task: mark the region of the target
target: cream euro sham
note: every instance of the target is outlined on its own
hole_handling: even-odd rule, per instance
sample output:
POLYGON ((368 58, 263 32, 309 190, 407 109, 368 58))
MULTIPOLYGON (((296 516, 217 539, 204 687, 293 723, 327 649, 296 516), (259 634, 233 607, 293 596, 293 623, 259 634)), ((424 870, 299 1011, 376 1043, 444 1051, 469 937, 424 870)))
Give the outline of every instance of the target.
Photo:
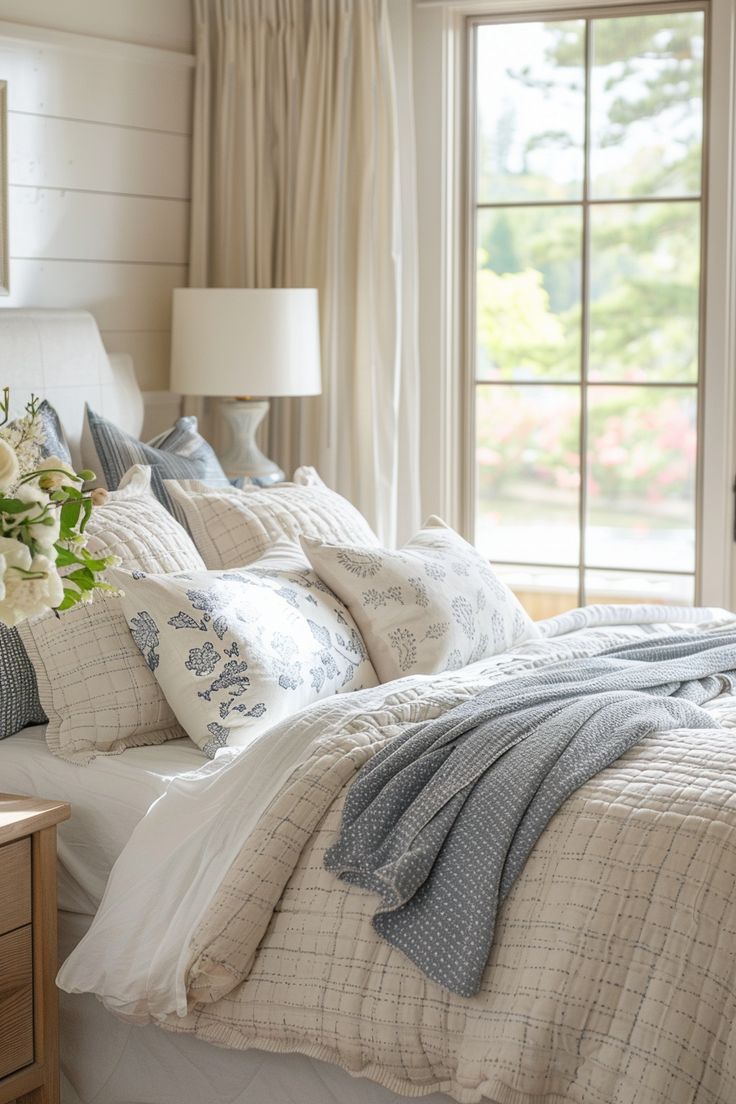
POLYGON ((286 540, 297 542, 300 535, 326 540, 378 547, 378 539, 361 513, 345 499, 325 485, 313 469, 297 469, 294 483, 283 483, 267 488, 214 488, 197 481, 164 481, 167 493, 178 512, 184 518, 195 543, 209 569, 223 569, 246 566, 258 559, 277 543, 286 540))

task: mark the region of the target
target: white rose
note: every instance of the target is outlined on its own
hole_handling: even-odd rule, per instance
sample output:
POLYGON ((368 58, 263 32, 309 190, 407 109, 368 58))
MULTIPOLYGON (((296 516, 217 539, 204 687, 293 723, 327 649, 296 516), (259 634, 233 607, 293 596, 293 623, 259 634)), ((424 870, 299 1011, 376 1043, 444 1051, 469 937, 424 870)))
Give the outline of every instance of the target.
POLYGON ((30 508, 34 506, 45 506, 49 501, 49 496, 36 485, 30 482, 23 484, 17 488, 14 497, 21 501, 28 503, 30 513, 30 508))
POLYGON ((31 570, 35 572, 46 572, 46 580, 38 580, 39 589, 38 598, 44 600, 44 607, 53 608, 61 604, 64 598, 63 582, 56 568, 55 558, 39 554, 34 557, 31 564, 31 570))
POLYGON ((19 465, 15 451, 6 441, 0 438, 0 492, 4 492, 10 489, 17 481, 20 475, 19 465))
POLYGON ((52 456, 45 459, 38 464, 36 469, 40 474, 38 480, 39 487, 44 491, 50 492, 58 489, 64 484, 74 484, 79 482, 73 468, 57 456, 52 456))
POLYGON ((14 539, 7 537, 0 537, 0 554, 5 557, 9 565, 18 566, 24 568, 28 568, 31 558, 31 554, 29 550, 25 545, 14 539))
POLYGON ((10 568, 5 571, 5 592, 0 604, 0 622, 12 627, 29 618, 60 605, 64 597, 63 584, 55 565, 54 561, 43 555, 37 555, 31 559, 27 569, 41 576, 37 579, 29 578, 10 568))
POLYGON ((5 597, 7 572, 11 568, 29 569, 31 561, 31 554, 28 548, 16 540, 0 536, 0 603, 5 597))

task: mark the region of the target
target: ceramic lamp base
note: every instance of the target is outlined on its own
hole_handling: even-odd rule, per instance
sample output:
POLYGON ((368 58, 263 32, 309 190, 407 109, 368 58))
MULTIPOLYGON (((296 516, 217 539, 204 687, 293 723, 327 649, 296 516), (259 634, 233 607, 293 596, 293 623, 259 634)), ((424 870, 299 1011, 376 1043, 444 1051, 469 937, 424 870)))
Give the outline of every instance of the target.
POLYGON ((284 481, 285 475, 276 464, 265 456, 256 443, 255 434, 269 410, 269 402, 265 400, 254 401, 233 399, 220 402, 220 411, 226 426, 226 432, 228 443, 226 450, 220 457, 220 462, 227 475, 232 478, 246 477, 263 486, 284 481))

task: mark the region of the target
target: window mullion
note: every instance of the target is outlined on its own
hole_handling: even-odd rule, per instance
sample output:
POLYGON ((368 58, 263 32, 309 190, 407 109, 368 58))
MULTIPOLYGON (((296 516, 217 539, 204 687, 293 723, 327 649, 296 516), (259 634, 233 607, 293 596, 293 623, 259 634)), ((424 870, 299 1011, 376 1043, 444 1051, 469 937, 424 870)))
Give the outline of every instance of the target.
POLYGON ((588 396, 587 391, 588 369, 589 331, 589 179, 590 153, 591 103, 590 91, 592 50, 591 19, 585 19, 585 103, 582 224, 581 251, 581 331, 580 350, 581 364, 580 387, 580 442, 579 464, 580 478, 579 501, 579 571, 578 604, 583 607, 586 598, 585 585, 586 539, 588 472, 588 396))

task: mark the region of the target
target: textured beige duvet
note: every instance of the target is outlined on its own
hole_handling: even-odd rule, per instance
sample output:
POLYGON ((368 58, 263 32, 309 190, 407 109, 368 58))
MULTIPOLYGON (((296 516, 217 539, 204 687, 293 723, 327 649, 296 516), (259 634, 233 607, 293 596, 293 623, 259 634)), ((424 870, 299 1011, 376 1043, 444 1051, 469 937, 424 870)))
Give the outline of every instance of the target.
MULTIPOLYGON (((392 695, 381 711, 353 718, 347 728, 326 732, 272 805, 243 849, 197 931, 189 982, 190 1012, 186 1018, 168 1017, 164 1025, 230 1047, 293 1050, 330 1061, 412 1097, 443 1089, 459 1101, 493 1100, 501 1104, 736 1104, 736 698, 723 696, 711 706, 723 723, 721 730, 677 731, 650 738, 578 791, 552 819, 503 908, 482 991, 474 998, 455 997, 427 980, 401 953, 379 940, 369 923, 376 899, 341 883, 323 869, 323 853, 335 835, 346 786, 370 752, 406 724, 441 711, 476 689, 476 682, 460 679, 392 695)), ((596 629, 610 647, 615 632, 596 629)))

